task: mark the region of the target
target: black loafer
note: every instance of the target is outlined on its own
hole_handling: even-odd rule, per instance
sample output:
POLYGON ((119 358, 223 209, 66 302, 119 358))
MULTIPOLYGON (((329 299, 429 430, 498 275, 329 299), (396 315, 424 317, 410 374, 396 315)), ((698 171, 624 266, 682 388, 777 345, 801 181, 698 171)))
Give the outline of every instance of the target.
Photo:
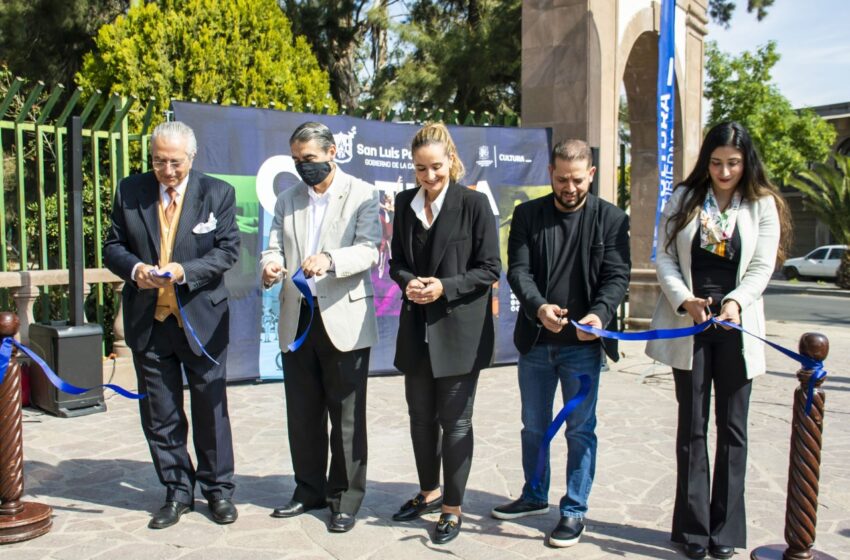
POLYGON ((401 507, 391 518, 395 521, 408 521, 416 519, 425 514, 436 512, 440 510, 443 502, 442 496, 435 499, 430 502, 426 502, 424 498, 421 494, 417 494, 414 498, 404 503, 401 507))
POLYGON ((460 532, 462 523, 462 519, 458 516, 454 514, 442 513, 436 525, 433 540, 434 544, 444 544, 449 542, 456 538, 460 532))
POLYGON ((328 528, 330 532, 343 533, 350 531, 354 527, 356 520, 353 515, 341 512, 332 512, 328 528))
POLYGON ((154 515, 147 526, 152 529, 163 529, 175 525, 183 514, 193 510, 193 505, 189 504, 185 504, 175 501, 167 501, 154 515))
POLYGON ((270 516, 277 518, 286 518, 298 516, 308 511, 316 509, 322 509, 327 506, 308 506, 294 499, 284 506, 274 509, 270 516))
POLYGON ((719 559, 729 559, 734 555, 735 551, 734 547, 730 546, 722 545, 717 545, 711 544, 709 547, 709 552, 712 557, 719 559))
POLYGON ((683 551, 688 558, 698 560, 706 557, 706 548, 698 543, 687 543, 683 545, 683 551))
POLYGON ((238 511, 230 499, 216 499, 208 501, 208 503, 214 522, 222 525, 234 523, 238 517, 238 511))

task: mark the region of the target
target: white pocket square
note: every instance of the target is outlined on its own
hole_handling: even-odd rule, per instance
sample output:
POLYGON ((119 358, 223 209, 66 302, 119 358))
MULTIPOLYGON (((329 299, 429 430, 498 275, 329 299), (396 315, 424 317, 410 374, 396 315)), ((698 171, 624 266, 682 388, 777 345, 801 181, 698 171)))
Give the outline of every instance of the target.
POLYGON ((203 234, 208 233, 215 230, 217 226, 217 221, 213 213, 210 213, 207 221, 195 225, 192 231, 196 234, 203 234))

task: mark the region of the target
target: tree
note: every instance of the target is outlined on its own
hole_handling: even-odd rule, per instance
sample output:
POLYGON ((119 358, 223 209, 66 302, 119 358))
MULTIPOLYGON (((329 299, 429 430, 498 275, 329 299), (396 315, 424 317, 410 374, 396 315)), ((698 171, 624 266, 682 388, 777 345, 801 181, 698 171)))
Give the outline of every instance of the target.
POLYGON ((362 98, 369 95, 374 78, 387 65, 389 44, 389 10, 398 0, 278 0, 292 24, 293 33, 305 36, 310 43, 321 67, 327 71, 330 77, 330 87, 333 98, 341 105, 352 107, 359 105, 362 98))
MULTIPOLYGON (((818 219, 827 225, 837 243, 850 245, 850 156, 833 152, 834 165, 823 163, 815 163, 811 169, 803 171, 789 179, 789 184, 804 194, 806 206, 814 212, 818 219)), ((846 251, 843 257, 838 272, 836 282, 839 287, 850 290, 850 251, 846 251)))
POLYGON ((60 83, 67 85, 73 83, 73 78, 81 66, 83 55, 94 47, 94 35, 101 26, 114 20, 117 15, 125 13, 129 6, 128 0, 4 0, 0 6, 0 62, 5 62, 14 74, 32 79, 45 81, 49 85, 60 83))
MULTIPOLYGON (((736 5, 732 0, 709 0, 708 11, 710 17, 716 22, 728 28, 736 5)), ((774 4, 774 0, 748 0, 747 9, 748 13, 756 12, 758 21, 763 20, 767 15, 767 8, 774 4)))
POLYGON ((413 50, 396 64, 388 64, 376 84, 373 103, 383 108, 400 105, 452 110, 518 114, 520 106, 521 36, 521 0, 418 0, 412 3, 407 21, 398 28, 402 41, 412 45, 413 50))
POLYGON ((304 37, 294 37, 287 19, 274 0, 163 0, 159 2, 135 6, 113 23, 105 25, 99 30, 96 40, 97 50, 85 55, 82 69, 77 76, 78 84, 89 90, 95 88, 123 95, 134 95, 144 99, 154 97, 158 100, 160 113, 166 109, 171 98, 186 99, 195 98, 204 102, 218 101, 224 103, 291 106, 296 110, 306 110, 310 104, 318 110, 325 104, 332 113, 337 105, 329 95, 328 75, 319 66, 304 37))
POLYGON ((724 121, 734 120, 743 124, 749 131, 773 180, 783 184, 793 173, 802 169, 811 162, 824 162, 828 156, 836 134, 834 128, 808 108, 797 112, 771 81, 771 70, 779 59, 774 42, 770 42, 753 53, 744 52, 738 58, 722 52, 711 42, 706 45, 706 80, 704 96, 711 104, 707 125, 709 127, 724 121))

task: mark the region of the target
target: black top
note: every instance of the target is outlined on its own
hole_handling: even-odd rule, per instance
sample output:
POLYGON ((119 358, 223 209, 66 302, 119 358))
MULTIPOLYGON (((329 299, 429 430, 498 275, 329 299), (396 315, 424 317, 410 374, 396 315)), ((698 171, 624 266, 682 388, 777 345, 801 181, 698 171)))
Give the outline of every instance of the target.
MULTIPOLYGON (((555 226, 552 231, 553 235, 553 245, 556 249, 550 274, 550 281, 547 301, 568 310, 567 319, 579 320, 587 314, 589 307, 583 280, 582 264, 579 254, 583 208, 573 212, 561 212, 552 203, 550 210, 555 226)), ((542 329, 538 344, 574 345, 584 343, 578 340, 575 327, 568 322, 560 333, 554 333, 546 329, 542 329)))
POLYGON ((491 300, 492 286, 499 278, 501 267, 499 255, 498 228, 487 196, 453 182, 448 185, 440 213, 427 231, 428 240, 423 244, 424 229, 410 206, 418 191, 411 189, 400 192, 396 198, 390 266, 390 275, 402 291, 402 306, 400 312, 394 365, 403 372, 419 371, 423 360, 430 359, 434 377, 461 375, 479 371, 490 364, 495 344, 495 332, 491 300), (431 304, 417 304, 410 301, 403 295, 408 282, 417 277, 437 277, 443 285, 443 295, 431 304), (428 344, 424 344, 426 325, 428 344))
MULTIPOLYGON (((549 238, 555 228, 550 217, 555 195, 548 195, 518 205, 514 210, 509 234, 508 251, 509 268, 507 276, 512 290, 521 304, 514 333, 514 343, 521 354, 530 352, 542 329, 535 312, 547 299, 553 279, 549 272, 557 250, 549 238)), ((629 218, 623 211, 589 193, 580 226, 581 234, 578 249, 589 312, 597 315, 608 330, 617 330, 616 311, 624 297, 629 283, 630 259, 629 218)), ((601 343, 605 352, 612 361, 618 361, 617 340, 604 338, 601 343)))
POLYGON ((426 229, 416 215, 412 208, 409 208, 409 213, 412 214, 411 220, 413 224, 412 248, 415 271, 418 275, 426 276, 425 272, 428 267, 428 261, 431 250, 431 232, 433 229, 433 222, 431 228, 426 229))
POLYGON ((732 237, 727 242, 727 256, 721 256, 704 249, 700 245, 700 235, 698 230, 692 242, 691 263, 693 290, 696 297, 703 298, 711 297, 713 302, 709 309, 715 315, 720 313, 720 303, 725 296, 735 289, 737 276, 740 260, 741 240, 737 226, 733 232, 732 237))

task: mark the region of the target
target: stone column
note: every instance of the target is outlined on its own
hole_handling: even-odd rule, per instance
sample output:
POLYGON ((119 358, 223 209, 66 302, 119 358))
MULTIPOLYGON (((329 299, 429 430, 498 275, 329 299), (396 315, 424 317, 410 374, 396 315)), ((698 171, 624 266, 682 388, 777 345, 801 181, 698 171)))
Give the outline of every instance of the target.
POLYGON ((20 324, 19 335, 19 339, 24 345, 29 345, 29 326, 35 323, 34 314, 34 306, 37 299, 40 295, 39 287, 27 284, 13 291, 13 298, 15 301, 17 314, 20 324))

